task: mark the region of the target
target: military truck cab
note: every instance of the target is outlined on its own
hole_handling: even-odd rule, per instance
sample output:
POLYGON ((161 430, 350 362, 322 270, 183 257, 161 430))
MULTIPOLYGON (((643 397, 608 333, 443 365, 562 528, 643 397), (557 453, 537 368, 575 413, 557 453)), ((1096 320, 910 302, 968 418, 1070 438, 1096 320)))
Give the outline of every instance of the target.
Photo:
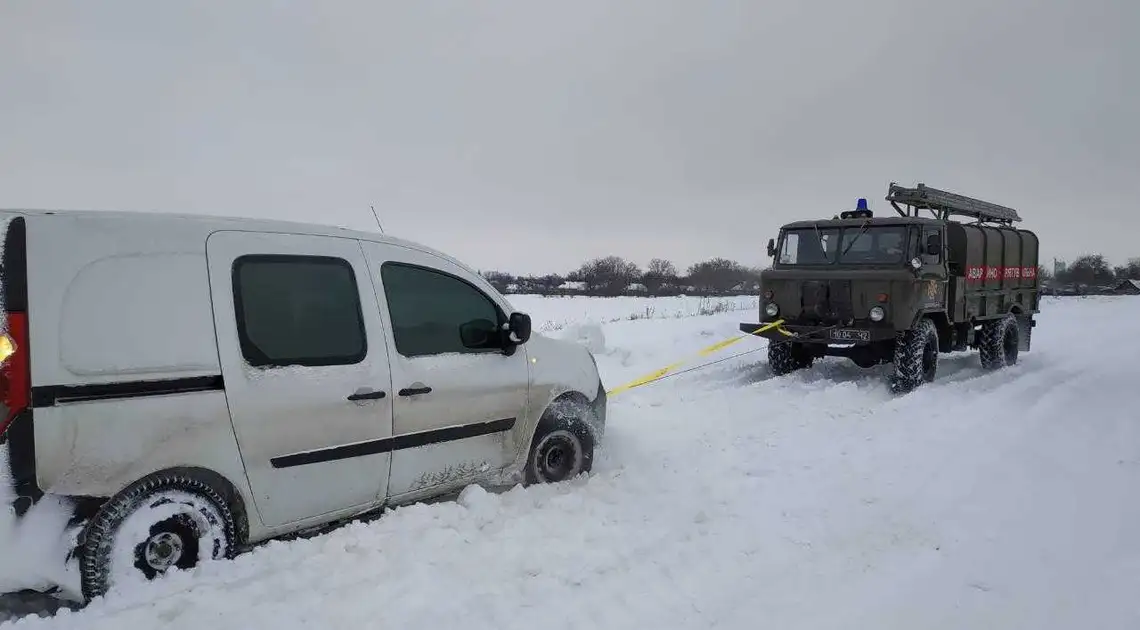
POLYGON ((774 374, 782 375, 811 366, 815 359, 826 356, 847 357, 862 368, 894 363, 891 385, 898 391, 908 391, 936 377, 939 354, 976 349, 986 370, 1016 364, 1019 352, 1030 350, 1034 315, 1039 312, 1038 241, 1034 233, 1012 226, 1021 219, 1014 209, 927 187, 905 188, 892 183, 886 198, 897 212, 892 216, 875 216, 862 198, 855 209, 829 219, 799 221, 785 225, 767 247, 774 264, 761 275, 760 322, 741 323, 740 329, 769 339, 769 363, 774 374), (781 326, 759 329, 777 321, 781 326))

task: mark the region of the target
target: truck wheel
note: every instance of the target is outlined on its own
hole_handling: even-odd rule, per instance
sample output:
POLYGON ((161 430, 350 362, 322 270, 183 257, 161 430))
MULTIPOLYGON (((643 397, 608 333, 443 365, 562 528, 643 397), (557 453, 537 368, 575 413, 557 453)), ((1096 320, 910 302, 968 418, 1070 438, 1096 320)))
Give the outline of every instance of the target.
POLYGON ((998 320, 987 321, 983 324, 980 335, 979 354, 982 367, 987 370, 995 370, 1017 364, 1020 344, 1020 327, 1015 315, 1009 314, 998 320))
POLYGON ((88 601, 103 595, 123 579, 153 579, 172 569, 192 569, 203 561, 232 558, 235 550, 235 519, 222 494, 191 472, 168 471, 153 474, 132 484, 102 506, 85 528, 79 550, 82 595, 88 601))
POLYGON ((593 411, 587 403, 574 401, 556 401, 540 421, 534 435, 526 463, 525 476, 527 486, 542 483, 558 483, 591 471, 594 451, 593 433, 588 429, 593 411))
POLYGON ((768 358, 770 369, 775 376, 782 376, 798 370, 811 367, 813 359, 800 344, 789 342, 770 342, 768 346, 768 358))
POLYGON ((891 381, 892 389, 898 392, 908 392, 925 383, 932 382, 936 376, 939 359, 939 341, 937 328, 932 319, 922 317, 913 329, 906 331, 897 338, 894 356, 895 372, 891 381))

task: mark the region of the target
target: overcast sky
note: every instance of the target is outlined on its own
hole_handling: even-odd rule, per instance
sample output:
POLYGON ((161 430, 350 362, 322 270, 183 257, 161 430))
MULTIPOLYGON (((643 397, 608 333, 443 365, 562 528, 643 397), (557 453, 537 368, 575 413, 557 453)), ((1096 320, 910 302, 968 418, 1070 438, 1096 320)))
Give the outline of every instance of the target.
POLYGON ((659 0, 274 2, 12 1, 0 3, 0 206, 148 210, 313 220, 369 229, 374 203, 388 232, 443 249, 480 268, 524 272, 569 271, 586 258, 617 253, 643 265, 652 257, 670 258, 679 266, 720 255, 751 265, 767 264, 763 245, 783 221, 832 215, 865 196, 877 212, 892 212, 883 198, 889 181, 935 186, 1013 206, 1042 240, 1042 258, 1101 251, 1116 263, 1140 254, 1140 8, 1138 0, 794 0, 659 0))

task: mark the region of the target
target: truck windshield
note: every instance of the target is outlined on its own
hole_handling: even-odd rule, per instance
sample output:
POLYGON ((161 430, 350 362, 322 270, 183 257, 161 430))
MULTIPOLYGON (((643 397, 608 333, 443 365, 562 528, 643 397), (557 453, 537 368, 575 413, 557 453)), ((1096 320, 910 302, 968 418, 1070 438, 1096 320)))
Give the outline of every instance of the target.
POLYGON ((907 235, 906 227, 901 226, 853 226, 841 228, 801 228, 786 230, 782 237, 777 264, 786 265, 870 264, 890 264, 903 262, 907 235))

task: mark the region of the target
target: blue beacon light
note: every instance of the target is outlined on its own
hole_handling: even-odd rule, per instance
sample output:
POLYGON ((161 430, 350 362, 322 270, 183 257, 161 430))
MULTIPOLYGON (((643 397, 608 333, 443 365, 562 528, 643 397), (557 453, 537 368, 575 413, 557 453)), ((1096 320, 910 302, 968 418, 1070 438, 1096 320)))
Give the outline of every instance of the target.
POLYGON ((858 198, 857 201, 856 210, 867 210, 868 208, 867 198, 858 198))

